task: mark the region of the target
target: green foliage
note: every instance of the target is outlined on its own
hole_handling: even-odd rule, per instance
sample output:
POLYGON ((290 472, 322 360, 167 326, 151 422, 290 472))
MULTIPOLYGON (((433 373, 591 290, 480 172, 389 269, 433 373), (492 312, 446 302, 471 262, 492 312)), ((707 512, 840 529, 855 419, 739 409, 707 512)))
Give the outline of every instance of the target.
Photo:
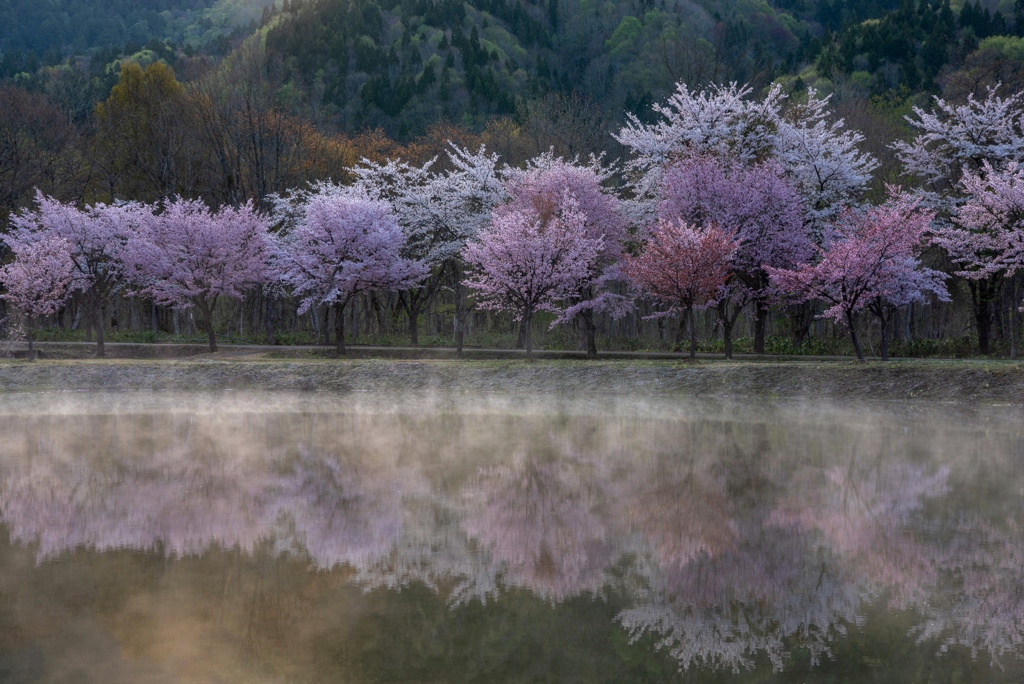
POLYGON ((609 51, 612 57, 617 58, 623 57, 627 52, 633 48, 642 30, 643 26, 638 18, 632 16, 625 16, 610 38, 606 41, 605 46, 609 51))
MULTIPOLYGON (((902 0, 896 9, 862 21, 846 23, 818 49, 815 59, 818 73, 826 79, 846 78, 873 93, 881 93, 902 87, 915 91, 933 91, 940 72, 949 65, 956 65, 981 45, 986 49, 1003 57, 1019 61, 1024 48, 1019 39, 1006 35, 1009 31, 1008 21, 1000 11, 992 12, 978 1, 965 3, 957 16, 947 0, 902 0)), ((1017 18, 1013 23, 1013 30, 1021 34, 1024 23, 1017 18)), ((833 28, 841 27, 832 21, 833 28)))
MULTIPOLYGON (((847 339, 812 339, 799 346, 795 344, 791 338, 775 336, 767 336, 765 340, 765 353, 769 355, 802 356, 853 356, 853 348, 847 339)), ((752 337, 738 337, 733 342, 733 354, 753 354, 754 342, 752 337)), ((724 342, 720 340, 710 340, 699 344, 698 350, 707 353, 724 353, 724 342)))
MULTIPOLYGON (((602 4, 591 0, 298 0, 275 4, 270 0, 58 0, 46 3, 6 0, 0 3, 0 79, 35 74, 41 65, 61 63, 70 54, 92 54, 95 100, 105 98, 122 61, 170 63, 195 50, 223 56, 257 27, 265 39, 269 57, 281 66, 288 97, 282 99, 292 111, 317 112, 318 123, 349 132, 381 127, 389 136, 411 140, 442 118, 480 128, 489 117, 515 115, 522 103, 555 92, 575 91, 590 97, 599 110, 616 118, 623 108, 643 114, 681 79, 697 87, 711 80, 753 82, 756 88, 784 75, 800 73, 804 83, 828 89, 848 82, 852 92, 875 95, 905 88, 912 94, 937 90, 940 71, 959 66, 974 51, 1012 63, 1004 71, 1024 61, 1024 42, 1009 33, 1024 34, 1024 20, 967 1, 958 12, 945 0, 784 0, 771 4, 758 0, 661 1, 649 0, 602 4)), ((969 65, 977 73, 985 66, 969 65)))
POLYGON ((1024 62, 1024 37, 1008 36, 1003 35, 999 36, 993 36, 982 40, 979 46, 979 50, 989 50, 994 52, 1005 58, 1018 62, 1024 62))
POLYGON ((376 126, 399 138, 415 137, 441 118, 479 127, 488 116, 515 114, 518 104, 550 93, 576 91, 590 97, 602 111, 619 111, 624 107, 643 106, 668 94, 692 58, 686 46, 691 43, 712 59, 729 59, 721 74, 743 81, 775 71, 800 45, 795 33, 809 30, 803 20, 781 15, 764 3, 733 0, 724 20, 724 32, 713 49, 707 25, 689 25, 698 9, 688 2, 670 4, 649 2, 608 4, 527 2, 523 0, 393 0, 351 3, 345 0, 291 3, 279 16, 266 17, 268 53, 280 56, 289 82, 298 84, 299 91, 322 93, 318 108, 331 123, 351 132, 376 126), (318 72, 323 88, 314 87, 318 72))
POLYGON ((197 46, 204 46, 241 28, 249 32, 254 28, 264 8, 272 4, 273 0, 52 0, 45 2, 26 0, 4 0, 0 5, 0 54, 29 53, 42 58, 45 63, 57 63, 69 54, 83 54, 102 47, 146 44, 149 40, 184 42, 197 46))

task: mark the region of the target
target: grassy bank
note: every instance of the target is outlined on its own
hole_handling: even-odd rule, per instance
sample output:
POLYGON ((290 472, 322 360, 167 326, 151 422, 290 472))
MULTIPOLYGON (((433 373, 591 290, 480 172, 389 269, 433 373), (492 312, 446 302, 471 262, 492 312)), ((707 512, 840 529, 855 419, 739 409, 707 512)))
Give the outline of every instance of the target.
POLYGON ((1003 362, 927 361, 922 360, 863 364, 847 361, 771 361, 751 362, 699 361, 695 364, 658 360, 579 361, 575 360, 504 360, 472 361, 371 359, 367 360, 274 359, 258 355, 242 358, 212 356, 171 360, 82 360, 0 361, 0 391, 165 390, 286 390, 345 392, 354 391, 467 391, 572 394, 675 394, 692 396, 857 399, 909 399, 1024 403, 1024 365, 1003 362))
MULTIPOLYGON (((890 354, 894 357, 919 358, 984 358, 979 355, 977 339, 969 335, 940 339, 890 340, 890 354)), ((799 347, 787 336, 767 336, 765 342, 765 354, 780 356, 856 356, 848 334, 810 339, 799 347)), ((207 343, 205 335, 175 335, 163 332, 116 330, 107 333, 107 342, 183 348, 194 346, 204 347, 207 343)), ((601 338, 597 342, 600 352, 636 352, 663 353, 688 350, 688 340, 678 346, 667 333, 663 340, 631 337, 601 338)), ((578 348, 578 337, 569 330, 561 328, 549 330, 543 325, 534 330, 534 347, 556 352, 570 352, 578 348)), ((476 332, 466 337, 466 348, 516 350, 517 336, 513 334, 490 332, 476 332)), ((410 343, 407 334, 365 335, 347 342, 354 347, 367 346, 378 349, 407 347, 410 343)), ((85 342, 84 330, 50 329, 35 331, 36 341, 57 344, 85 342)), ((318 337, 312 333, 274 334, 272 346, 317 348, 321 344, 318 337)), ((423 333, 419 337, 420 350, 455 347, 454 336, 423 333)), ((226 336, 218 335, 218 343, 225 345, 267 345, 266 335, 226 336)), ((698 342, 698 351, 707 354, 723 354, 724 342, 720 339, 703 339, 698 342)), ((733 340, 734 353, 753 353, 753 338, 740 335, 733 340)), ((1007 358, 1011 355, 1008 340, 994 340, 992 344, 992 357, 1007 358)), ((870 334, 862 340, 867 356, 876 356, 880 351, 878 340, 870 334)))

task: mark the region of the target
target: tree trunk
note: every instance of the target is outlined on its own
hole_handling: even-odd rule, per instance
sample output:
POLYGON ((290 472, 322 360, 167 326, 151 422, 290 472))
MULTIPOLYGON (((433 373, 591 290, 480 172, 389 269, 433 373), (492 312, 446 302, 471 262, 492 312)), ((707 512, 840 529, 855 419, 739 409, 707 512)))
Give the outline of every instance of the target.
POLYGON ((989 308, 989 303, 986 301, 975 301, 973 304, 976 328, 978 336, 979 352, 984 355, 990 354, 991 349, 990 342, 991 320, 989 308))
POLYGON ((35 355, 33 343, 33 328, 31 320, 29 320, 27 325, 28 355, 28 360, 32 361, 35 360, 35 355))
POLYGON ((217 352, 218 350, 212 322, 208 317, 206 321, 205 320, 207 331, 209 344, 211 352, 217 352))
POLYGON ((697 356, 697 339, 695 315, 693 307, 692 306, 687 308, 687 316, 689 320, 690 334, 690 341, 689 358, 691 361, 695 361, 697 356))
POLYGON ((85 340, 88 344, 93 342, 94 315, 92 309, 92 305, 90 297, 87 296, 82 306, 85 310, 85 340))
POLYGON ((455 339, 457 356, 458 360, 463 358, 463 354, 465 327, 464 325, 466 313, 465 309, 464 292, 462 281, 462 271, 459 265, 453 266, 455 277, 454 289, 455 303, 455 339))
MULTIPOLYGON (((321 344, 324 346, 330 346, 331 343, 330 338, 330 320, 331 306, 325 306, 322 308, 323 316, 321 324, 321 344)), ((314 312, 319 315, 320 311, 319 306, 314 312)))
POLYGON ((202 298, 198 303, 201 315, 203 316, 203 322, 207 332, 210 350, 212 352, 217 352, 218 350, 215 336, 213 318, 213 312, 216 306, 217 297, 214 297, 211 303, 202 298))
POLYGON ((532 322, 532 317, 533 313, 531 309, 528 308, 523 318, 523 323, 524 343, 526 351, 526 356, 528 360, 533 360, 532 336, 531 334, 532 322))
POLYGON ((352 310, 351 341, 354 345, 358 340, 359 323, 358 314, 359 310, 358 303, 358 298, 353 298, 352 303, 352 310))
POLYGON ((516 349, 524 349, 526 344, 527 324, 525 317, 519 321, 519 328, 516 345, 516 349))
POLYGON ((586 350, 588 359, 597 359, 596 334, 596 327, 592 310, 583 311, 582 318, 586 340, 586 350))
POLYGON ((105 313, 105 307, 97 303, 94 308, 96 337, 97 347, 97 357, 101 358, 105 357, 104 321, 105 313))
POLYGON ((683 342, 686 338, 686 333, 688 318, 684 311, 684 313, 679 319, 675 336, 673 351, 681 351, 683 342))
POLYGON ((1016 354, 1016 317, 1017 307, 1012 305, 1010 312, 1010 345, 1009 358, 1014 361, 1016 354))
POLYGON ((754 325, 754 352, 757 354, 765 354, 765 333, 767 320, 768 306, 763 301, 756 301, 754 307, 755 316, 754 325))
POLYGON ((814 319, 813 312, 813 303, 809 302, 805 302, 789 306, 789 310, 791 325, 791 330, 794 347, 800 348, 809 339, 812 324, 814 319))
POLYGON ((991 327, 992 323, 991 310, 991 303, 994 297, 994 291, 998 289, 992 277, 987 279, 968 281, 972 297, 972 306, 975 319, 976 330, 978 335, 979 350, 981 354, 987 355, 991 353, 991 327))
POLYGON ((858 336, 856 330, 854 313, 848 310, 846 313, 847 322, 850 330, 852 342, 859 361, 865 361, 865 359, 858 336))
POLYGON ((729 314, 729 301, 726 298, 718 303, 716 309, 722 324, 725 359, 733 359, 733 332, 736 321, 743 308, 738 306, 733 313, 729 314))
POLYGON ((418 331, 418 320, 421 306, 418 298, 414 299, 410 296, 409 313, 409 330, 408 330, 412 346, 419 346, 418 331))
POLYGON ((344 319, 344 303, 334 303, 336 331, 335 329, 336 345, 336 352, 339 357, 347 354, 344 337, 345 328, 344 319))
POLYGON ((100 358, 106 355, 106 349, 103 343, 103 308, 99 302, 99 297, 94 290, 89 290, 89 319, 93 329, 96 331, 96 356, 100 358))
POLYGON ((1016 332, 1018 304, 1017 305, 1018 293, 1018 286, 1017 284, 1018 278, 1014 277, 1010 282, 1010 348, 1009 357, 1011 360, 1015 359, 1016 353, 1016 332))
POLYGON ((889 329, 888 324, 890 318, 883 313, 880 317, 881 327, 881 358, 883 362, 887 362, 889 359, 888 349, 889 341, 889 329))
POLYGON ((271 345, 275 343, 274 335, 276 311, 276 304, 272 294, 268 291, 265 298, 265 338, 266 344, 271 345))

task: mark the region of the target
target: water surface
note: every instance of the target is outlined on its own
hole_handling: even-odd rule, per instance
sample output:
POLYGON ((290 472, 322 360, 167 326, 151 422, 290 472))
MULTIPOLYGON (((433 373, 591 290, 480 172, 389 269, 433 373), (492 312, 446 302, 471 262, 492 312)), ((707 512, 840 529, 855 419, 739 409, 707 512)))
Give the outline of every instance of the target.
POLYGON ((0 682, 1019 682, 1024 680, 1024 432, 1020 407, 907 404, 729 403, 707 400, 605 398, 582 400, 521 397, 276 394, 163 394, 30 393, 0 397, 0 682))

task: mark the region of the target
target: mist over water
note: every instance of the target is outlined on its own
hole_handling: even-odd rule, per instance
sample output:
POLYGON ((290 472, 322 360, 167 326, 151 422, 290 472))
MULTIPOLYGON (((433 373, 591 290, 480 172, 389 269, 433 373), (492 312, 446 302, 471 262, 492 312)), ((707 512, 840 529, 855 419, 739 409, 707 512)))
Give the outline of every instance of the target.
POLYGON ((581 399, 497 395, 30 393, 0 399, 0 682, 110 682, 789 681, 1018 682, 1024 677, 1024 416, 1020 407, 885 403, 838 406, 807 402, 733 403, 702 399, 609 397, 581 399))

